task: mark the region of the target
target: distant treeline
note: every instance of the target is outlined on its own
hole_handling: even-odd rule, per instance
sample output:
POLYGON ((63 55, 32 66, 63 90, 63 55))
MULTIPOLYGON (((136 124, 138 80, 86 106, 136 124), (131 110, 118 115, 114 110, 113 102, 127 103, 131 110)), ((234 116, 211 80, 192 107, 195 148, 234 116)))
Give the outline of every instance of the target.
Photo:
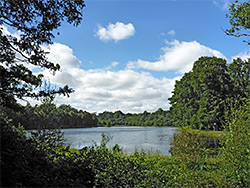
POLYGON ((81 128, 97 126, 98 121, 96 116, 85 111, 75 109, 68 105, 63 104, 58 107, 53 103, 44 103, 44 104, 32 106, 29 104, 19 108, 18 112, 8 109, 8 116, 16 123, 21 123, 25 129, 32 129, 45 128, 49 129, 60 128, 81 128))
POLYGON ((160 108, 155 112, 151 113, 144 111, 143 113, 135 114, 129 113, 125 114, 120 111, 112 112, 108 112, 106 111, 104 112, 97 115, 99 121, 98 125, 101 126, 116 126, 120 125, 127 126, 171 126, 171 120, 170 116, 169 111, 165 111, 160 108))
POLYGON ((13 123, 17 124, 19 123, 24 126, 25 129, 34 129, 45 128, 49 129, 60 128, 83 128, 101 126, 165 126, 171 126, 171 119, 168 111, 165 111, 160 108, 156 112, 150 113, 145 111, 145 112, 137 114, 133 114, 129 113, 125 114, 120 111, 112 112, 108 112, 106 111, 97 115, 97 114, 75 109, 69 105, 64 104, 57 107, 55 103, 44 103, 44 104, 32 106, 29 103, 25 106, 20 106, 18 112, 11 109, 5 109, 10 119, 12 119, 13 123))

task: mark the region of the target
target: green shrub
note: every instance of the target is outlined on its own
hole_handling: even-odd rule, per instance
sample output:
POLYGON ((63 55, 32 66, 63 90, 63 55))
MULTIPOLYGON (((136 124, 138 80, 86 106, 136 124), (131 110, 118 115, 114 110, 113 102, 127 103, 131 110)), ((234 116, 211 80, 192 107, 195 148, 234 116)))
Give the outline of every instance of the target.
POLYGON ((174 136, 171 147, 170 152, 173 156, 176 156, 184 159, 184 161, 190 160, 195 161, 201 157, 210 157, 218 155, 219 150, 221 147, 221 140, 223 140, 224 136, 224 132, 222 131, 205 131, 194 129, 188 128, 190 127, 186 127, 177 130, 174 136))
POLYGON ((42 151, 38 151, 31 141, 27 139, 25 135, 22 134, 14 128, 10 120, 1 114, 0 120, 1 124, 1 187, 35 187, 48 186, 51 182, 52 171, 47 169, 54 169, 53 163, 48 159, 48 155, 42 151))
POLYGON ((64 133, 60 131, 62 130, 56 129, 37 129, 39 130, 32 131, 31 134, 30 138, 35 145, 36 145, 37 149, 44 150, 45 150, 49 153, 53 152, 56 148, 64 145, 65 138, 64 137, 64 133))
POLYGON ((197 133, 192 132, 190 128, 180 128, 182 129, 178 129, 174 136, 174 137, 170 151, 171 155, 175 156, 181 159, 182 162, 186 164, 192 163, 193 164, 197 163, 201 158, 204 153, 203 146, 204 148, 205 142, 205 141, 199 137, 197 133))
POLYGON ((238 110, 234 111, 231 120, 227 129, 226 130, 225 141, 222 154, 224 161, 222 168, 228 176, 228 179, 235 188, 236 186, 243 187, 250 187, 250 100, 245 106, 238 110))
POLYGON ((54 152, 49 153, 47 147, 45 151, 43 148, 37 148, 37 142, 27 138, 21 129, 15 128, 10 120, 2 113, 0 113, 1 133, 1 187, 93 187, 94 177, 95 177, 92 171, 89 167, 89 161, 84 157, 77 155, 77 152, 71 152, 69 156, 67 148, 63 147, 64 151, 60 153, 60 157, 57 156, 57 160, 55 160, 56 156, 53 156, 54 152))
POLYGON ((140 154, 134 154, 130 156, 126 156, 121 150, 117 144, 111 149, 106 148, 106 144, 111 138, 104 135, 100 146, 96 145, 92 147, 87 149, 86 151, 82 151, 86 157, 87 160, 90 161, 90 167, 94 173, 95 177, 94 187, 135 187, 142 180, 142 176, 144 169, 143 163, 141 161, 140 154))
POLYGON ((54 187, 93 187, 94 185, 94 178, 95 176, 92 170, 89 166, 91 161, 86 155, 86 149, 82 149, 81 151, 67 147, 58 147, 57 150, 56 154, 53 156, 54 160, 54 164, 56 165, 56 169, 54 175, 54 176, 56 180, 54 187))
POLYGON ((224 136, 224 133, 219 131, 206 131, 194 130, 187 127, 185 128, 178 129, 174 136, 170 152, 175 159, 180 163, 174 166, 172 174, 168 186, 173 187, 227 187, 231 185, 227 183, 225 174, 220 170, 220 165, 223 161, 218 154, 221 148, 217 148, 220 142, 224 136), (217 144, 212 144, 215 142, 217 144))

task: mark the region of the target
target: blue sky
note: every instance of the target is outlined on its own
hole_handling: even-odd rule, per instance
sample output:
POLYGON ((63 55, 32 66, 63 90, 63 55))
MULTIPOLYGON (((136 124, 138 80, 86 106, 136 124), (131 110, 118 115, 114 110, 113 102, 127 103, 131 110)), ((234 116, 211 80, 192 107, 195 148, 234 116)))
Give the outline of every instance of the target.
POLYGON ((60 64, 63 69, 54 76, 45 70, 43 74, 53 83, 61 85, 67 84, 75 89, 75 93, 69 98, 57 97, 55 102, 59 105, 65 103, 77 108, 92 112, 115 111, 132 112, 154 111, 160 108, 167 110, 170 106, 167 100, 171 95, 176 80, 179 80, 184 73, 190 71, 195 60, 202 56, 215 56, 225 58, 230 62, 236 55, 246 59, 249 47, 239 39, 232 37, 226 36, 223 30, 229 28, 229 21, 225 15, 232 0, 138 0, 85 0, 86 7, 83 11, 84 15, 82 24, 77 28, 65 23, 59 29, 60 35, 55 38, 54 45, 50 46, 50 53, 49 58, 53 61, 60 64))

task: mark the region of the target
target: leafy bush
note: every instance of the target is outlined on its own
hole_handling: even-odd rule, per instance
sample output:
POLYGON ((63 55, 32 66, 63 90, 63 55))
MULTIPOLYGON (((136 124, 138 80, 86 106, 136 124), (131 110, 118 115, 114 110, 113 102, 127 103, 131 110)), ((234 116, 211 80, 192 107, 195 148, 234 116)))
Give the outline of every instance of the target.
POLYGON ((172 155, 183 158, 184 160, 192 158, 190 159, 196 160, 202 153, 206 156, 208 156, 217 155, 221 146, 221 140, 223 140, 224 136, 224 132, 220 131, 205 131, 194 129, 188 128, 190 127, 186 127, 184 128, 178 129, 174 135, 174 138, 172 142, 172 146, 170 152, 172 155))
POLYGON ((54 169, 54 165, 48 158, 47 154, 41 150, 37 150, 30 140, 29 140, 22 134, 12 127, 11 121, 2 114, 0 115, 1 127, 1 186, 6 187, 10 187, 25 186, 29 187, 36 186, 47 186, 50 184, 52 173, 52 171, 47 169, 54 169))
POLYGON ((94 175, 89 167, 88 161, 83 158, 79 158, 77 154, 66 155, 67 152, 63 152, 64 156, 54 160, 55 156, 51 155, 54 153, 48 153, 48 148, 44 149, 43 147, 37 148, 37 143, 26 137, 22 129, 15 128, 10 120, 2 113, 0 113, 1 131, 1 187, 93 187, 94 175))
POLYGON ((172 142, 172 146, 170 150, 171 155, 178 157, 186 164, 187 163, 191 163, 193 164, 198 162, 201 158, 204 153, 204 150, 203 150, 205 143, 206 142, 197 135, 199 134, 194 134, 191 130, 190 128, 180 128, 182 129, 178 129, 174 136, 174 140, 172 142))
POLYGON ((35 131, 30 132, 32 133, 31 134, 30 138, 35 145, 36 145, 37 149, 46 150, 47 152, 51 152, 56 149, 56 148, 61 146, 64 145, 64 139, 65 141, 64 134, 61 130, 57 129, 39 129, 35 131))
POLYGON ((249 187, 250 185, 250 100, 245 106, 238 110, 234 111, 233 115, 229 124, 229 126, 226 130, 225 141, 223 149, 222 156, 224 158, 224 162, 222 166, 223 169, 228 176, 228 181, 231 181, 232 186, 249 187))
POLYGON ((142 178, 142 173, 144 170, 143 164, 140 161, 139 154, 133 154, 137 156, 135 157, 123 155, 120 151, 122 150, 117 145, 112 149, 107 149, 106 144, 111 138, 104 135, 100 146, 94 146, 88 150, 86 154, 86 158, 91 161, 90 166, 95 174, 96 174, 95 179, 95 187, 136 187, 136 183, 139 183, 142 178))
POLYGON ((170 182, 169 186, 174 187, 228 187, 229 184, 227 182, 224 174, 220 169, 220 164, 222 161, 218 155, 220 148, 216 148, 214 143, 211 147, 211 140, 217 142, 223 138, 223 133, 218 131, 206 131, 194 130, 188 127, 184 128, 178 129, 174 136, 174 140, 172 142, 172 146, 170 152, 172 155, 178 162, 174 167, 173 175, 170 182))

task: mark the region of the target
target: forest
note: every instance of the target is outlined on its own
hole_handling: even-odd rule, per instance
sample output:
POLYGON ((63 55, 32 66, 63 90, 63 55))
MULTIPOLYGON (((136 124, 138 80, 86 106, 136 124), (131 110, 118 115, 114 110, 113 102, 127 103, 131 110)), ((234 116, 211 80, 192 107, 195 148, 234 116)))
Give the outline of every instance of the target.
POLYGON ((120 111, 112 112, 105 112, 98 114, 75 109, 69 105, 64 104, 57 107, 53 102, 48 103, 44 103, 40 105, 31 106, 30 104, 23 106, 19 105, 18 110, 14 110, 10 108, 5 108, 5 111, 8 117, 12 119, 13 123, 18 125, 18 123, 22 124, 26 130, 33 129, 52 129, 75 128, 81 128, 103 126, 162 126, 172 126, 169 111, 165 111, 160 108, 155 112, 146 112, 135 114, 129 113, 125 114, 120 111))
POLYGON ((97 115, 98 121, 98 126, 172 126, 170 115, 169 111, 164 110, 160 108, 156 111, 151 113, 146 111, 145 112, 136 114, 128 113, 125 114, 120 111, 112 112, 108 112, 106 111, 97 115))
POLYGON ((61 105, 58 107, 53 103, 44 103, 44 104, 32 106, 29 103, 25 106, 19 106, 19 110, 17 111, 11 109, 5 110, 9 117, 13 119, 13 123, 17 124, 20 123, 23 125, 26 130, 33 129, 51 129, 74 128, 79 128, 94 127, 98 125, 98 120, 95 114, 91 114, 85 111, 79 110, 73 108, 69 105, 61 105))
MULTIPOLYGON (((34 73, 27 67, 23 65, 25 63, 55 72, 60 70, 60 66, 51 62, 46 58, 47 53, 41 46, 45 44, 52 44, 55 37, 55 32, 64 21, 78 27, 83 17, 82 11, 86 5, 82 0, 76 1, 60 0, 48 1, 44 0, 22 1, 16 1, 2 0, 0 4, 0 25, 7 25, 21 32, 20 37, 8 34, 0 26, 0 49, 1 53, 0 62, 0 84, 1 162, 1 187, 250 187, 250 59, 234 59, 232 64, 221 58, 213 57, 201 57, 195 61, 192 70, 184 75, 175 85, 172 96, 168 99, 172 107, 167 111, 160 109, 153 113, 145 112, 137 114, 124 113, 120 111, 95 114, 80 110, 65 104, 58 106, 52 102, 57 95, 69 96, 74 90, 67 85, 63 86, 45 87, 47 82, 43 75, 34 73), (64 138, 59 128, 103 126, 172 126, 179 127, 174 136, 170 150, 171 156, 165 156, 158 153, 136 152, 129 154, 125 153, 118 144, 109 149, 106 144, 111 138, 103 133, 101 144, 83 148, 78 150, 64 145, 64 138), (28 97, 40 100, 43 104, 34 106, 29 105, 23 106, 17 103, 17 99, 24 99, 28 97), (25 129, 35 129, 40 129, 37 133, 27 136, 25 129), (216 145, 210 145, 213 140, 216 145)), ((234 37, 249 37, 250 21, 250 1, 242 2, 236 1, 230 5, 228 18, 231 28, 223 32, 234 37)), ((244 40, 245 44, 250 45, 249 40, 244 40)))

